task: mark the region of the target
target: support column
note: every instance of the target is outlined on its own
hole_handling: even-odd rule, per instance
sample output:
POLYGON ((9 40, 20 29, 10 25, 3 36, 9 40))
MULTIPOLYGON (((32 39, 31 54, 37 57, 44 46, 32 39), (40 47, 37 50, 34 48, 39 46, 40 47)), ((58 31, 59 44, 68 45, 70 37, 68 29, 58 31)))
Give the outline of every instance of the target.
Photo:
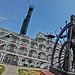
POLYGON ((18 61, 18 65, 21 66, 21 57, 17 57, 19 58, 18 61))
POLYGON ((5 57, 6 54, 2 53, 1 56, 1 62, 2 64, 5 57))

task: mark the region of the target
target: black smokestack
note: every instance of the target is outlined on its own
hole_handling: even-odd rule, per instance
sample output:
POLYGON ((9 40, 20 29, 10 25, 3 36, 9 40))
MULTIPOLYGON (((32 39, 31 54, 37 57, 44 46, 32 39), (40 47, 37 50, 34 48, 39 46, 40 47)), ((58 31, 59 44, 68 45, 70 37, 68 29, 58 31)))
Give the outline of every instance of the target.
POLYGON ((25 19, 24 19, 22 27, 20 33, 22 35, 26 35, 27 30, 30 19, 34 8, 33 6, 30 6, 28 12, 28 13, 25 19))

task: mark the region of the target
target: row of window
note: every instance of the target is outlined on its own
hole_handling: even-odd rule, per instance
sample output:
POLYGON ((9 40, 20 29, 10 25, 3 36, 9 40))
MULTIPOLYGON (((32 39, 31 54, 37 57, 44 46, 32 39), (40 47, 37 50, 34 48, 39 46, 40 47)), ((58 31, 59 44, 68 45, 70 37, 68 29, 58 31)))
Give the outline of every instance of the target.
MULTIPOLYGON (((0 50, 4 50, 4 49, 10 52, 15 52, 17 50, 28 52, 27 48, 26 47, 20 47, 20 48, 17 48, 16 45, 12 44, 6 46, 5 44, 4 45, 0 45, 0 50), (5 48, 6 48, 6 49, 5 48)), ((43 49, 40 46, 36 49, 34 48, 35 52, 36 50, 39 50, 39 51, 46 51, 46 52, 52 53, 52 48, 51 47, 49 47, 47 49, 43 48, 43 49)), ((31 47, 32 48, 32 47, 31 47)))
MULTIPOLYGON (((29 43, 29 40, 32 40, 28 38, 26 38, 25 37, 20 39, 19 36, 13 35, 13 34, 7 35, 4 37, 0 38, 6 40, 10 39, 11 42, 13 42, 13 43, 20 43, 22 41, 23 42, 29 43), (29 40, 28 40, 29 39, 29 40)), ((41 43, 45 42, 45 44, 47 44, 48 45, 49 43, 54 43, 52 40, 48 40, 46 41, 46 39, 45 38, 40 38, 39 39, 37 38, 35 39, 36 44, 39 44, 37 42, 41 42, 41 43)), ((3 33, 2 32, 0 33, 2 35, 4 32, 3 33)))
MULTIPOLYGON (((51 55, 50 54, 46 56, 45 53, 41 52, 37 54, 39 55, 36 54, 38 53, 32 50, 30 50, 28 56, 29 57, 35 58, 43 60, 49 61, 50 58, 51 60, 51 55)), ((22 52, 23 53, 19 52, 19 54, 23 56, 23 55, 26 56, 27 56, 27 53, 25 51, 24 53, 22 52)), ((1 55, 1 54, 0 53, 0 55, 1 55)))

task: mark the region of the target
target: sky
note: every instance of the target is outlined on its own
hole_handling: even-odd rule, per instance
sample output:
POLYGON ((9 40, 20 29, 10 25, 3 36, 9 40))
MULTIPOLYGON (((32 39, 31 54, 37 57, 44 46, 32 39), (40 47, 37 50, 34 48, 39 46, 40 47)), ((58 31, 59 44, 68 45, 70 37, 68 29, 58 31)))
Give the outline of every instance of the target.
POLYGON ((60 27, 62 27, 62 29, 65 25, 65 23, 66 19, 69 23, 70 21, 70 16, 75 14, 75 0, 0 0, 0 27, 11 31, 19 34, 20 32, 20 31, 23 21, 27 14, 30 3, 34 3, 34 7, 35 7, 31 17, 27 32, 27 35, 31 37, 35 37, 38 32, 41 32, 46 34, 47 33, 53 32, 55 35, 55 31, 56 31, 58 35, 60 31, 60 27))

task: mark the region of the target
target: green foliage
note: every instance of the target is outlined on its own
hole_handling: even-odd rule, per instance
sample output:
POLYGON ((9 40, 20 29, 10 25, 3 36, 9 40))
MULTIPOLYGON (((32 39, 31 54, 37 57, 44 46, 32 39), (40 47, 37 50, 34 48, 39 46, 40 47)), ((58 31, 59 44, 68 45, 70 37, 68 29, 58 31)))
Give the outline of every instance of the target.
POLYGON ((30 70, 24 69, 20 69, 18 70, 19 74, 20 75, 40 75, 40 70, 30 70))
POLYGON ((1 73, 5 71, 5 67, 1 65, 0 66, 0 75, 3 74, 1 73))

